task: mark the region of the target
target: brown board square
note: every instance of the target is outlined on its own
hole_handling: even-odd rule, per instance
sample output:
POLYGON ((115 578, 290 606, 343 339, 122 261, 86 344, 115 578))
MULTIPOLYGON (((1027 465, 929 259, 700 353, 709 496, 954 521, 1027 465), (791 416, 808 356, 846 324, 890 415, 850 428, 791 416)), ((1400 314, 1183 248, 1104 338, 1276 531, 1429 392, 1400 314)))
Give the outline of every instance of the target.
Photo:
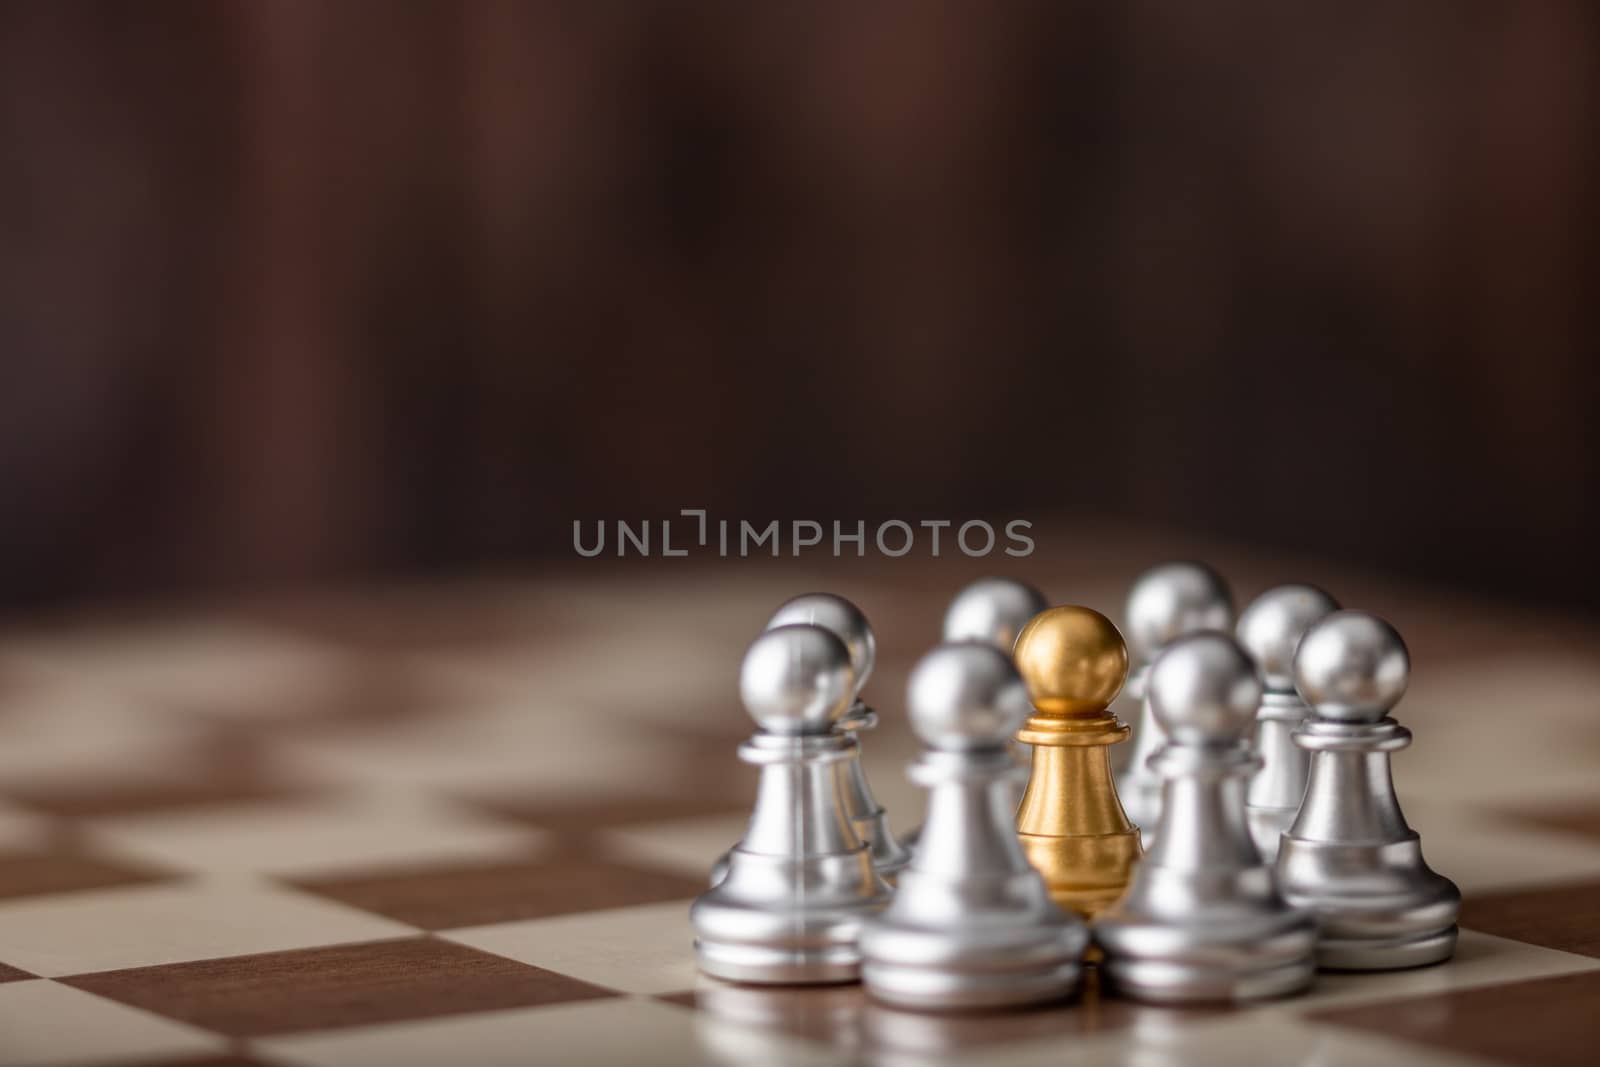
POLYGON ((225 1055, 192 1058, 127 1061, 118 1061, 118 1067, 273 1067, 265 1062, 239 1055, 225 1055))
POLYGON ((1548 948, 1600 958, 1600 881, 1580 884, 1542 889, 1471 895, 1464 901, 1460 921, 1462 926, 1491 934, 1548 948))
POLYGON ((1595 1062, 1596 1004, 1600 1004, 1600 972, 1587 972, 1372 1005, 1324 1011, 1307 1016, 1315 1022, 1354 1028, 1388 1038, 1510 1064, 1585 1067, 1595 1062))
POLYGON ((1561 804, 1520 809, 1510 814, 1518 820, 1543 829, 1600 839, 1600 798, 1561 804))
POLYGON ((98 973, 62 979, 65 984, 228 1036, 244 1037, 371 1024, 611 997, 615 993, 570 977, 436 939, 423 937, 243 956, 98 973))
POLYGON ((260 742, 234 727, 209 731, 182 750, 171 766, 164 766, 153 772, 136 764, 129 764, 124 775, 68 776, 26 784, 12 784, 2 791, 7 798, 27 808, 66 819, 77 819, 258 805, 285 798, 294 798, 308 792, 278 778, 260 742))
POLYGON ((446 929, 685 899, 704 891, 704 880, 585 855, 561 854, 533 860, 418 869, 293 882, 301 889, 425 929, 446 929))
POLYGON ((0 900, 155 882, 170 879, 172 874, 118 861, 82 855, 70 850, 54 849, 46 851, 20 850, 0 851, 0 900))
POLYGON ((504 798, 471 801, 474 806, 495 815, 531 824, 562 835, 565 841, 577 846, 599 829, 720 815, 748 814, 754 794, 753 778, 742 790, 684 788, 675 792, 665 791, 646 793, 616 790, 602 796, 547 796, 526 799, 504 798))

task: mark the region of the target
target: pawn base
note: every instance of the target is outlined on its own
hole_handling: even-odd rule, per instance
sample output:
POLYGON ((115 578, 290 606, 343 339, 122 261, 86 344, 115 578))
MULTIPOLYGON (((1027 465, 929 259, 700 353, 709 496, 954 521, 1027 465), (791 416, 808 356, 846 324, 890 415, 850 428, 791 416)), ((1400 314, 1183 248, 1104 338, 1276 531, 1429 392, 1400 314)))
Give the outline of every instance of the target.
POLYGON ((1316 968, 1314 960, 1307 958, 1271 967, 1247 971, 1162 960, 1109 959, 1101 966, 1108 982, 1119 991, 1135 999, 1164 1004, 1217 1003, 1237 1003, 1282 997, 1302 991, 1312 983, 1316 968))
POLYGON ((758 984, 826 984, 858 980, 861 960, 859 941, 862 922, 888 902, 889 890, 872 871, 865 845, 848 852, 817 855, 801 859, 735 849, 724 881, 697 898, 690 909, 698 966, 706 975, 732 982, 758 984))
MULTIPOLYGON (((1106 954, 1102 969, 1111 984, 1135 998, 1163 1003, 1242 1002, 1283 996, 1303 990, 1312 982, 1316 968, 1317 926, 1310 915, 1270 898, 1257 902, 1258 911, 1182 923, 1154 915, 1120 910, 1105 917, 1094 931, 1106 954)), ((1153 867, 1144 874, 1161 873, 1153 867)))
POLYGON ((818 985, 852 983, 860 980, 861 956, 856 946, 823 946, 801 950, 788 950, 743 944, 719 944, 697 940, 695 946, 698 969, 704 974, 729 982, 760 985, 818 985))
MULTIPOLYGON (((1049 907, 1040 891, 1032 914, 979 913, 965 929, 898 919, 891 913, 866 924, 861 939, 863 981, 873 998, 896 1007, 931 1011, 1018 1007, 1066 998, 1074 992, 1081 975, 1081 959, 1089 938, 1085 926, 1049 907)), ((915 883, 904 892, 917 893, 915 883)))
POLYGON ((1317 964, 1320 969, 1346 971, 1378 971, 1408 969, 1441 963, 1453 957, 1458 936, 1458 927, 1453 926, 1428 935, 1382 939, 1323 939, 1317 947, 1317 964))
POLYGON ((1441 962, 1453 955, 1461 893, 1452 882, 1432 871, 1423 860, 1418 835, 1409 831, 1406 837, 1379 844, 1341 844, 1308 840, 1285 834, 1276 867, 1282 889, 1289 902, 1316 912, 1321 926, 1317 960, 1322 969, 1362 971, 1405 969, 1441 962))
POLYGON ((1075 992, 1081 976, 1081 965, 1075 960, 1037 971, 994 974, 966 973, 933 973, 925 969, 869 962, 863 966, 862 976, 873 998, 894 1007, 922 1011, 968 1011, 1036 1005, 1065 999, 1075 992))

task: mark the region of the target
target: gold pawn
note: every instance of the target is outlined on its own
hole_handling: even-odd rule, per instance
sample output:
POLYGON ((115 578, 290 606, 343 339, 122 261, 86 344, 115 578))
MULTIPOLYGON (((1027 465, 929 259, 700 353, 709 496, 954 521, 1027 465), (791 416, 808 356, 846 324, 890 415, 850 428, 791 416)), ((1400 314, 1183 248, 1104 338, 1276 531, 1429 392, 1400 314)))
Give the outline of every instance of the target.
POLYGON ((1018 635, 1013 655, 1036 711, 1016 737, 1033 747, 1031 776, 1018 813, 1019 840, 1030 862, 1041 873, 1056 904, 1087 919, 1116 900, 1125 890, 1141 851, 1139 830, 1129 821, 1117 794, 1109 760, 1109 747, 1126 739, 1131 731, 1107 709, 1127 678, 1128 656, 1124 641, 1112 623, 1098 612, 1079 606, 1053 607, 1033 618, 1018 635))

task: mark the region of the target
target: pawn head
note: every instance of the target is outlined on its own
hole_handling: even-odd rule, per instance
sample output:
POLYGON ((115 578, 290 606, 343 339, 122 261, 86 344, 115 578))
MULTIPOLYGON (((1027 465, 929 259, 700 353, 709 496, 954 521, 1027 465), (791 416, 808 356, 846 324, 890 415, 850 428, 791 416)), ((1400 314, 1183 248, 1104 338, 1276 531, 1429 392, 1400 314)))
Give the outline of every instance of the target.
POLYGON ((1183 636, 1167 645, 1150 668, 1147 692, 1155 718, 1173 741, 1182 744, 1226 743, 1237 740, 1252 726, 1263 689, 1252 660, 1233 638, 1222 632, 1209 631, 1183 636))
POLYGON ((854 676, 847 647, 834 632, 817 625, 793 624, 767 629, 751 644, 740 666, 740 694, 749 714, 765 732, 784 735, 826 735, 851 704, 854 692, 854 676))
POLYGON ((1138 660, 1148 664, 1166 644, 1183 635, 1203 630, 1226 630, 1233 622, 1232 597, 1227 585, 1220 575, 1207 565, 1192 561, 1176 561, 1155 566, 1139 576, 1131 588, 1125 609, 1129 641, 1138 660))
POLYGON ((1348 610, 1333 612, 1312 626, 1300 641, 1293 660, 1295 685, 1301 696, 1320 717, 1344 722, 1376 722, 1384 717, 1406 691, 1409 675, 1409 655, 1402 637, 1386 621, 1365 612, 1348 610))
POLYGON ((1128 671, 1127 649, 1115 626, 1102 614, 1081 606, 1058 606, 1038 614, 1024 626, 1016 641, 1013 657, 1035 707, 1044 715, 1078 717, 1100 715, 1121 689, 1128 671))
POLYGON ((820 626, 834 633, 848 649, 854 674, 854 695, 864 686, 874 667, 876 651, 875 635, 866 617, 854 603, 842 597, 827 593, 811 593, 795 597, 781 605, 767 623, 765 629, 794 624, 810 624, 820 626))
POLYGON ((958 751, 1001 748, 1021 728, 1030 711, 1026 687, 1008 654, 990 645, 970 641, 940 645, 923 657, 910 673, 907 695, 911 724, 920 738, 935 749, 958 751))
POLYGON ((1308 629, 1324 617, 1339 609, 1338 603, 1321 588, 1304 584, 1285 584, 1267 590, 1250 603, 1240 615, 1236 627, 1236 637, 1253 658, 1268 688, 1276 692, 1293 692, 1293 659, 1296 647, 1308 629))
POLYGON ((1048 607, 1043 594, 1030 585, 1014 579, 993 577, 978 580, 962 589, 950 603, 943 620, 942 638, 945 642, 974 641, 992 645, 1010 653, 1024 624, 1048 607))

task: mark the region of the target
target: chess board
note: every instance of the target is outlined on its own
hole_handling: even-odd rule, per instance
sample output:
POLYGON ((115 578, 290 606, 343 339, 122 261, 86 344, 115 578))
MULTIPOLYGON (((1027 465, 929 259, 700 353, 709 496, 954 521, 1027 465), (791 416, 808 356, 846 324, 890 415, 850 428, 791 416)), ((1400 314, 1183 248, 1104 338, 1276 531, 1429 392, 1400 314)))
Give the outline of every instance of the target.
POLYGON ((1247 1009, 1161 1010, 1100 994, 1093 978, 1077 1000, 1045 1010, 944 1017, 883 1010, 854 988, 756 990, 696 978, 686 911, 714 857, 741 835, 754 778, 733 751, 750 729, 734 693, 738 656, 775 604, 796 593, 824 587, 856 599, 876 623, 881 658, 866 693, 885 721, 863 744, 872 784, 902 830, 920 821, 922 796, 901 773, 916 751, 901 708, 905 671, 936 638, 944 600, 994 561, 724 561, 691 569, 651 560, 620 572, 572 567, 540 574, 9 619, 0 632, 0 1065, 270 1064, 297 1067, 464 1064, 1061 1063, 1592 1063, 1600 1023, 1600 635, 1591 624, 1290 558, 1121 531, 1050 545, 1006 568, 1061 601, 1096 605, 1117 618, 1127 581, 1145 564, 1180 553, 1204 556, 1231 577, 1241 601, 1278 580, 1310 580, 1395 621, 1413 647, 1413 688, 1396 712, 1418 741, 1395 759, 1400 794, 1431 863, 1466 893, 1458 957, 1444 966, 1378 975, 1322 975, 1310 995, 1247 1009))

